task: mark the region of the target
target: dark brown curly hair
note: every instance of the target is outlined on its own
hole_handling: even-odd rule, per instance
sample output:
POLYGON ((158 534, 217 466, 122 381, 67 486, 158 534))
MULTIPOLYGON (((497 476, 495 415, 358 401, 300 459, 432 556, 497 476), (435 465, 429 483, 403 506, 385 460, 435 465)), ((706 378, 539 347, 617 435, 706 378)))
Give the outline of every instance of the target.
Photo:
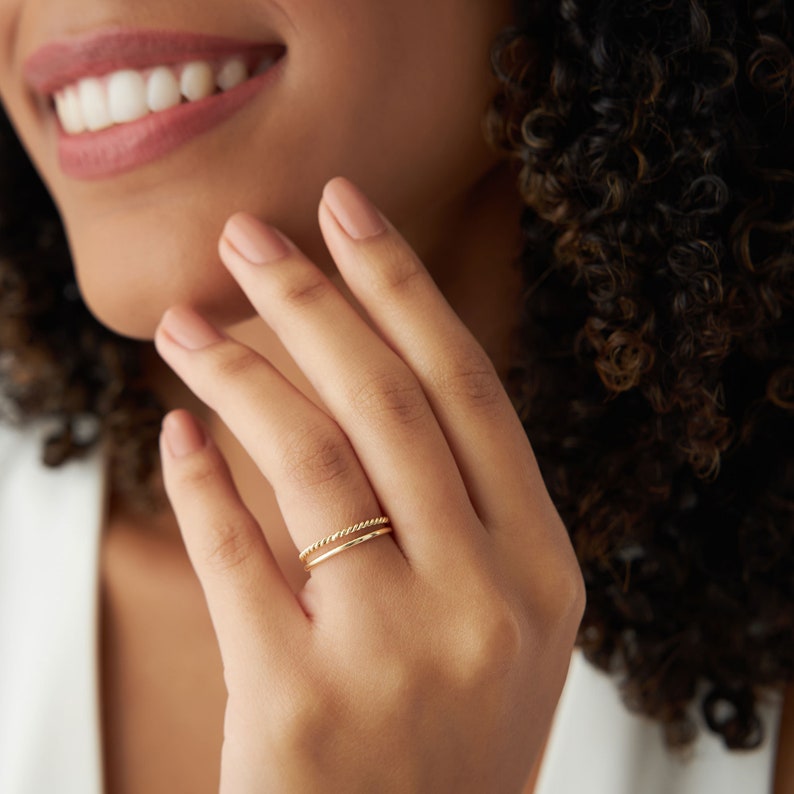
MULTIPOLYGON (((688 705, 697 699, 709 727, 732 748, 753 748, 764 734, 755 708, 762 690, 791 680, 794 669, 794 320, 794 38, 791 12, 783 1, 733 3, 720 0, 531 0, 515 3, 515 25, 495 43, 493 64, 501 85, 486 122, 491 143, 516 164, 517 183, 526 206, 522 221, 525 243, 519 262, 525 285, 523 316, 517 321, 515 363, 508 382, 557 506, 569 528, 588 586, 588 604, 578 640, 588 658, 602 668, 622 671, 625 703, 661 721, 670 746, 686 746, 696 734, 688 705)), ((113 334, 93 319, 80 300, 58 214, 4 117, 0 129, 0 367, 4 413, 11 418, 57 417, 61 428, 46 441, 45 462, 55 466, 104 438, 112 454, 114 488, 145 506, 153 500, 160 407, 139 383, 141 345, 113 334), (96 418, 94 435, 85 433, 85 416, 96 418)))

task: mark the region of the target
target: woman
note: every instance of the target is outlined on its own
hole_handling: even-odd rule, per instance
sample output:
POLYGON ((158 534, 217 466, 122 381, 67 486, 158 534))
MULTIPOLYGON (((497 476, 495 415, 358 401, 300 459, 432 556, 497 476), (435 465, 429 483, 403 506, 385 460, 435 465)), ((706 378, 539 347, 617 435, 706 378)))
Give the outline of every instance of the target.
MULTIPOLYGON (((95 464, 73 461, 101 441, 110 486, 100 535, 102 759, 107 790, 266 791, 559 791, 571 768, 574 789, 666 791, 792 786, 785 762, 791 709, 774 700, 792 670, 791 548, 791 147, 792 29, 784 4, 670 3, 307 2, 129 4, 0 0, 0 31, 5 42, 0 98, 57 208, 57 216, 10 146, 3 214, 3 367, 9 413, 60 420, 46 438, 46 460, 96 484, 95 464), (712 740, 688 768, 662 747, 619 745, 615 737, 647 728, 637 717, 606 715, 596 751, 620 776, 585 766, 594 745, 567 745, 598 677, 578 671, 546 743, 584 605, 581 577, 558 508, 574 542, 589 594, 578 640, 591 662, 621 669, 626 703, 660 722, 670 748, 712 740), (506 382, 543 467, 545 482, 498 376, 506 382), (60 218, 80 288, 71 284, 60 218)), ((47 786, 42 770, 17 762, 12 784, 47 786)), ((33 496, 34 469, 15 517, 44 514, 33 496)), ((11 435, 7 449, 28 449, 36 427, 11 435)), ((30 699, 20 698, 14 719, 25 720, 30 699)))

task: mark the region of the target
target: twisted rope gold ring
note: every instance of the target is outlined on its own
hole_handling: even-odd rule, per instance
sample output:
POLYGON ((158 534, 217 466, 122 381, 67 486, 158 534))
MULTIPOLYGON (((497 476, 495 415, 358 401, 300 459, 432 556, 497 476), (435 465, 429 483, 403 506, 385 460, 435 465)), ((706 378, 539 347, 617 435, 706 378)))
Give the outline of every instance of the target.
POLYGON ((360 544, 390 533, 393 531, 391 526, 384 526, 373 531, 361 536, 357 537, 314 558, 304 565, 304 570, 309 571, 314 567, 336 555, 356 546, 360 544))
POLYGON ((380 516, 378 517, 369 519, 347 527, 317 541, 306 548, 299 555, 300 561, 305 563, 308 556, 329 544, 349 535, 371 527, 381 526, 390 524, 388 516, 380 516))

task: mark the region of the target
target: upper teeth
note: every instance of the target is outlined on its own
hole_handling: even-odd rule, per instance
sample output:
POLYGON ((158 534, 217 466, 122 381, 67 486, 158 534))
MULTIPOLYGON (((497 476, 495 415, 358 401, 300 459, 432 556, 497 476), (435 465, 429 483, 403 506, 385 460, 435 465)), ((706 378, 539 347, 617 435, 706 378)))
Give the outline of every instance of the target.
MULTIPOLYGON (((251 75, 246 61, 241 57, 233 57, 218 63, 196 61, 173 66, 160 66, 143 70, 121 70, 102 77, 89 77, 67 86, 55 94, 55 110, 65 132, 72 135, 104 129, 113 125, 134 121, 153 112, 162 111, 180 104, 183 98, 187 101, 196 101, 214 94, 216 90, 226 91, 246 81, 251 75)), ((273 58, 267 58, 257 66, 255 73, 260 73, 273 64, 273 58)))

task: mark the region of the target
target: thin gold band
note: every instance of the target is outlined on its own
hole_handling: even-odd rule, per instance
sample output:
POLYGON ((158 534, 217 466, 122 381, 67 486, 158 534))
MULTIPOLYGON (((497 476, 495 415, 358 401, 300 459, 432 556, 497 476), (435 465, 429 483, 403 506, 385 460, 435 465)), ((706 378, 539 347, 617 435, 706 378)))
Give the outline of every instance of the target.
POLYGON ((393 531, 391 526, 386 526, 375 530, 365 535, 355 538, 316 557, 304 565, 304 569, 307 571, 324 561, 334 556, 355 546, 391 532, 393 531))
POLYGON ((346 536, 370 527, 386 525, 390 522, 388 516, 380 516, 380 517, 368 519, 341 530, 319 540, 306 548, 298 555, 301 562, 305 562, 307 557, 324 546, 336 541, 346 536))

